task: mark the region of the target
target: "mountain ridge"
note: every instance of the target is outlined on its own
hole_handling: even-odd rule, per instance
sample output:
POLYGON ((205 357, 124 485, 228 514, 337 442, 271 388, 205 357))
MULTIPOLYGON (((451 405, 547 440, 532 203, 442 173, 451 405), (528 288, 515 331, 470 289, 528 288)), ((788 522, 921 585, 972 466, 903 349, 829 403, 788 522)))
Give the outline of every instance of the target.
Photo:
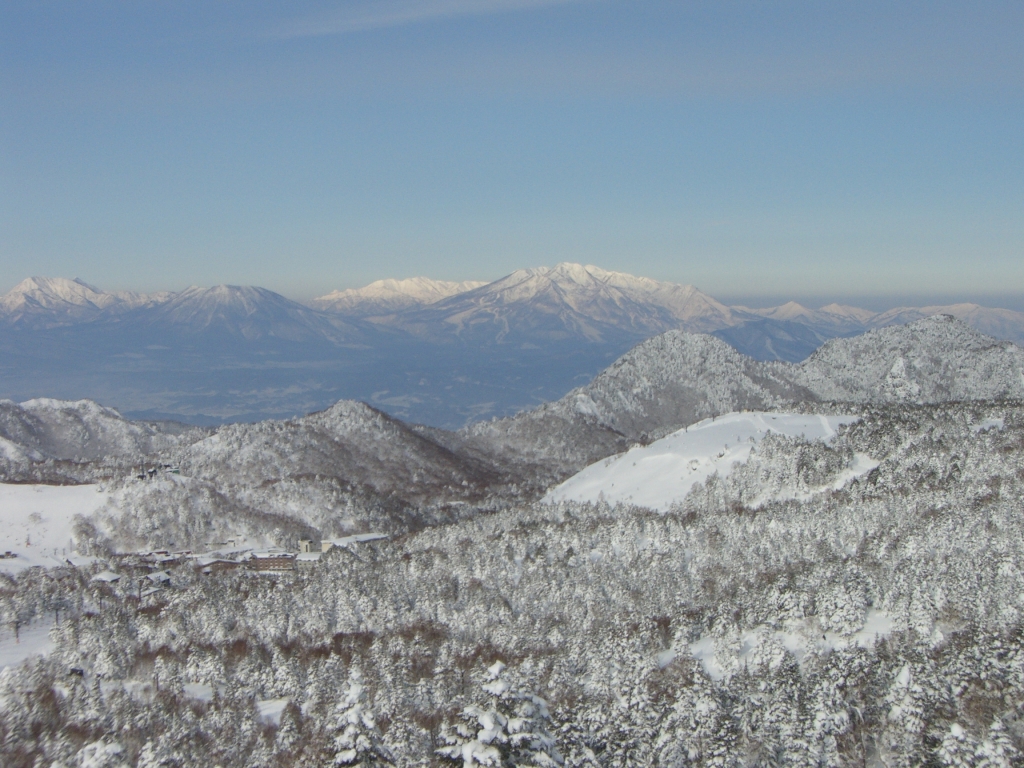
POLYGON ((580 470, 586 465, 638 443, 645 444, 702 419, 734 411, 769 410, 810 404, 828 408, 833 401, 857 404, 908 402, 918 404, 959 400, 1024 399, 1024 348, 983 335, 952 316, 938 315, 909 324, 872 330, 858 337, 833 339, 801 364, 755 361, 714 336, 671 331, 639 344, 589 382, 555 401, 510 417, 472 424, 458 431, 469 448, 504 462, 559 468, 551 477, 580 470))
MULTIPOLYGON (((581 265, 567 263, 517 272, 480 286, 415 279, 381 283, 361 296, 385 296, 387 302, 346 313, 312 308, 260 287, 245 286, 192 287, 172 294, 106 293, 80 280, 30 279, 0 300, 0 396, 22 401, 42 395, 71 399, 90 397, 141 419, 173 419, 209 424, 291 417, 326 407, 340 399, 362 399, 402 419, 452 429, 492 416, 509 416, 539 403, 553 401, 589 380, 632 347, 669 329, 709 333, 756 360, 802 361, 831 338, 858 335, 876 325, 896 325, 940 313, 945 307, 899 308, 881 314, 833 303, 814 310, 792 301, 775 308, 729 307, 695 288, 581 265), (405 309, 396 309, 392 301, 414 302, 405 309), (456 293, 432 302, 438 291, 456 293)), ((950 310, 975 327, 1012 340, 1024 340, 1024 314, 964 304, 950 310)))
MULTIPOLYGON (((456 432, 404 423, 364 403, 342 399, 327 409, 291 419, 227 425, 211 431, 127 421, 115 411, 90 402, 29 401, 25 403, 0 402, 0 469, 10 478, 28 477, 49 459, 81 461, 107 454, 131 461, 157 460, 179 464, 192 481, 251 510, 241 487, 273 488, 274 514, 287 515, 304 493, 311 493, 306 503, 338 509, 351 502, 390 526, 416 525, 411 509, 439 504, 479 503, 490 494, 516 493, 534 496, 586 466, 637 444, 647 444, 689 425, 730 412, 790 409, 820 413, 855 413, 869 407, 894 403, 931 404, 955 401, 1024 400, 1024 348, 984 336, 952 316, 938 316, 830 342, 802 364, 754 361, 714 336, 672 330, 637 345, 585 385, 559 399, 513 416, 472 424, 456 432)), ((323 519, 305 518, 302 524, 322 527, 323 519)))
POLYGON ((319 310, 358 317, 386 315, 413 307, 428 305, 457 294, 483 286, 485 281, 439 281, 424 277, 402 279, 384 279, 375 281, 361 288, 336 290, 312 300, 309 305, 319 310))

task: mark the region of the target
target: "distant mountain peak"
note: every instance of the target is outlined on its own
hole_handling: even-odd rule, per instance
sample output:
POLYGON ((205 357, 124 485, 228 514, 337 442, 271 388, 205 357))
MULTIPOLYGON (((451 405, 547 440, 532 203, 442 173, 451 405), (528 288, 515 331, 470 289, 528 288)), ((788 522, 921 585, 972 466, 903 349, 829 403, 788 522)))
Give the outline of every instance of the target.
POLYGON ((325 340, 335 343, 349 343, 360 334, 339 319, 333 319, 270 290, 259 287, 222 284, 207 288, 192 286, 176 294, 152 313, 147 319, 150 324, 171 326, 191 335, 211 333, 246 341, 268 338, 275 338, 287 341, 310 341, 325 340))
POLYGON ((696 331, 706 331, 740 322, 731 310, 692 286, 661 282, 624 273, 607 271, 595 266, 564 262, 554 266, 518 270, 492 283, 436 303, 410 319, 421 328, 436 328, 435 335, 447 333, 506 343, 531 343, 576 340, 603 342, 611 339, 642 338, 674 328, 684 327, 696 331))
POLYGON ((337 290, 315 299, 311 303, 316 309, 356 316, 384 315, 413 307, 425 306, 454 295, 478 288, 487 284, 479 281, 465 281, 459 282, 434 280, 426 277, 416 277, 403 279, 384 279, 375 281, 361 288, 337 290))
POLYGON ((148 295, 125 291, 105 292, 89 284, 80 278, 71 279, 34 276, 22 281, 0 299, 0 319, 10 323, 40 327, 53 327, 91 320, 105 311, 122 311, 162 301, 170 294, 158 294, 148 295))

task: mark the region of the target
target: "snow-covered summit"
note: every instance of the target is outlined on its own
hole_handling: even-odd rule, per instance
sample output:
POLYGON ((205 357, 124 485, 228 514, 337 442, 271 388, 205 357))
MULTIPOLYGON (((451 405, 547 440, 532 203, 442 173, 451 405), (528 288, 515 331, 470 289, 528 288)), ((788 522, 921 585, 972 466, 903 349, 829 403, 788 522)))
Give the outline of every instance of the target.
POLYGON ((856 337, 829 341, 802 364, 792 367, 792 380, 810 389, 819 399, 855 402, 936 402, 1024 397, 1024 349, 1010 342, 999 341, 976 330, 954 316, 942 314, 929 317, 906 325, 881 328, 856 337))
POLYGON ((407 318, 408 325, 436 336, 455 335, 461 338, 510 343, 534 343, 579 340, 598 342, 616 338, 642 338, 674 328, 684 327, 696 331, 706 331, 734 324, 740 321, 730 309, 691 286, 672 284, 572 263, 560 263, 555 266, 519 270, 496 281, 437 302, 407 318))
POLYGON ((40 327, 47 327, 92 320, 105 311, 120 312, 161 303, 169 298, 169 293, 143 294, 125 291, 105 292, 79 279, 53 278, 36 276, 25 279, 0 299, 0 319, 7 322, 40 327))
POLYGON ((483 486, 495 480, 498 473, 478 462, 459 456, 410 427, 363 403, 344 399, 326 410, 295 419, 225 426, 183 451, 180 457, 182 473, 196 479, 227 485, 255 488, 314 476, 370 498, 386 497, 389 504, 420 504, 434 493, 460 498, 478 494, 483 486))
POLYGON ((0 400, 0 440, 19 452, 6 457, 13 461, 52 459, 85 461, 106 458, 132 458, 141 457, 178 444, 180 430, 171 425, 158 425, 127 420, 114 409, 102 406, 90 400, 69 401, 41 398, 17 404, 9 400, 0 400))
POLYGON ((384 315, 413 307, 425 306, 441 300, 482 286, 487 283, 479 281, 441 281, 423 277, 404 279, 384 279, 375 281, 364 287, 355 289, 335 290, 310 302, 315 309, 360 317, 384 315))
POLYGON ((220 285, 210 288, 190 287, 176 294, 168 301, 156 308, 144 318, 151 326, 166 327, 193 335, 204 334, 222 335, 240 341, 250 341, 267 337, 296 342, 321 340, 340 341, 352 340, 359 335, 355 329, 339 320, 329 318, 318 312, 266 289, 253 286, 220 285))

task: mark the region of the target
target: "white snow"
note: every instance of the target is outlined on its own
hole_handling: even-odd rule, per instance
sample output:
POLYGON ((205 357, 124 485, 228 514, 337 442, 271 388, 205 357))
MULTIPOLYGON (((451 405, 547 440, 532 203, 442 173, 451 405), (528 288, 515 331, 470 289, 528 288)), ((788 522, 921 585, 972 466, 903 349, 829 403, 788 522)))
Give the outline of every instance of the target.
POLYGON ((212 701, 214 696, 212 686, 205 683, 186 683, 183 687, 185 694, 191 698, 200 701, 207 702, 212 701))
POLYGON ((11 550, 17 557, 0 559, 0 570, 15 572, 34 566, 50 567, 60 564, 73 555, 73 532, 74 520, 77 515, 89 516, 107 504, 109 493, 101 490, 95 485, 65 486, 0 484, 0 554, 11 550))
POLYGON ((1002 430, 1005 424, 1005 421, 1003 417, 992 417, 972 426, 972 432, 975 434, 991 429, 1002 430))
POLYGON ((384 313, 431 304, 448 297, 481 287, 487 283, 476 281, 451 282, 434 280, 424 277, 418 277, 399 280, 391 279, 378 280, 358 289, 335 290, 310 302, 315 308, 345 313, 364 314, 384 313))
MULTIPOLYGON (((749 458, 752 447, 770 432, 810 439, 829 440, 839 427, 857 420, 855 416, 826 416, 803 414, 759 412, 738 412, 702 421, 652 443, 591 465, 548 492, 544 499, 550 503, 564 500, 622 502, 667 511, 673 503, 681 501, 694 486, 707 480, 712 474, 727 475, 736 464, 744 462, 749 458)), ((839 484, 878 465, 865 456, 859 456, 843 476, 839 484)))
POLYGON ((6 627, 0 633, 0 669, 18 665, 28 658, 49 653, 53 647, 53 643, 50 637, 50 631, 53 627, 53 618, 51 615, 48 619, 35 622, 19 629, 17 640, 13 631, 6 627))
POLYGON ((124 764, 120 758, 124 751, 123 747, 118 742, 108 743, 100 740, 83 747, 78 754, 78 765, 82 768, 112 768, 124 764))
POLYGON ((276 725, 280 725, 281 716, 290 699, 286 697, 276 699, 256 701, 259 718, 265 722, 276 725))
MULTIPOLYGON (((821 633, 815 621, 806 619, 790 622, 781 630, 761 625, 730 639, 705 634, 688 646, 689 655, 698 660, 713 680, 720 680, 744 666, 766 663, 772 668, 782 661, 782 649, 793 655, 801 665, 810 653, 816 655, 848 647, 872 648, 877 638, 888 636, 893 629, 893 620, 887 612, 869 608, 864 623, 858 631, 845 635, 829 632, 821 633)), ((659 654, 659 664, 662 656, 667 656, 671 651, 659 654)))

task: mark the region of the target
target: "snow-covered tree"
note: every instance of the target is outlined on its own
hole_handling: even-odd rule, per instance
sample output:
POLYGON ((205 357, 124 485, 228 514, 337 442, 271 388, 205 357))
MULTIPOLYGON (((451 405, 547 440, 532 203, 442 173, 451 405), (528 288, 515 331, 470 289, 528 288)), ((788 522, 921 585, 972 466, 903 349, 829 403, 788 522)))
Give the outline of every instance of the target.
POLYGON ((562 765, 564 761, 557 748, 555 739, 550 730, 551 719, 546 702, 538 696, 516 690, 501 676, 506 667, 502 661, 496 661, 486 670, 489 681, 481 687, 490 696, 487 706, 470 705, 461 712, 461 722, 446 730, 441 737, 448 743, 437 750, 438 754, 469 768, 473 766, 496 766, 522 768, 549 768, 562 765))
POLYGON ((392 764, 392 756, 385 746, 376 724, 374 714, 368 702, 368 697, 359 668, 351 668, 346 690, 336 709, 333 743, 334 765, 371 766, 392 764))

